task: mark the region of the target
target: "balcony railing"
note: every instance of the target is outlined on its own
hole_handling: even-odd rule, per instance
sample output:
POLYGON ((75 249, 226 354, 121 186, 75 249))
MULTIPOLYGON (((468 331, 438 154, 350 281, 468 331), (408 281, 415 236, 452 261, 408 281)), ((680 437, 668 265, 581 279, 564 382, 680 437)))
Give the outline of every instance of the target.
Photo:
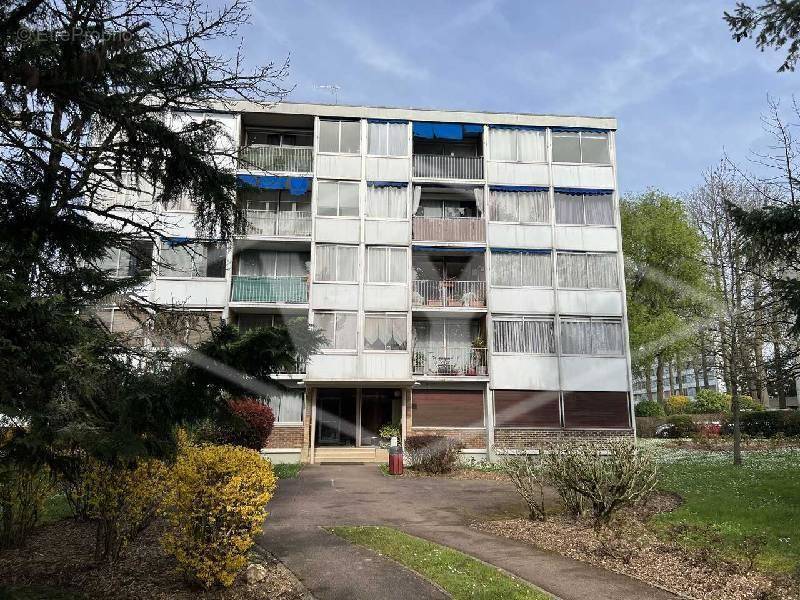
POLYGON ((464 307, 481 308, 486 306, 485 281, 469 281, 447 280, 442 281, 432 280, 414 280, 413 304, 417 306, 440 307, 464 307))
POLYGON ((416 154, 413 157, 413 176, 418 177, 437 179, 452 179, 475 180, 483 179, 483 157, 472 157, 416 154))
POLYGON ((485 224, 483 218, 467 217, 457 217, 447 218, 414 216, 412 222, 413 240, 453 242, 485 242, 485 224))
POLYGON ((275 370, 279 374, 302 374, 306 373, 306 361, 299 357, 295 357, 293 364, 287 365, 281 365, 275 370))
POLYGON ((232 279, 232 293, 231 300, 235 302, 291 303, 303 304, 308 302, 308 285, 306 277, 267 277, 234 275, 232 279))
POLYGON ((313 169, 313 148, 298 146, 293 147, 283 146, 254 145, 241 148, 240 153, 240 167, 245 168, 253 168, 265 171, 276 172, 295 172, 310 173, 313 169))
POLYGON ((248 224, 247 230, 250 235, 273 236, 309 237, 311 234, 312 214, 306 211, 278 211, 249 209, 245 211, 248 224))
POLYGON ((487 348, 453 347, 435 349, 415 349, 413 353, 413 374, 420 375, 463 376, 467 377, 484 376, 488 375, 487 362, 487 348))

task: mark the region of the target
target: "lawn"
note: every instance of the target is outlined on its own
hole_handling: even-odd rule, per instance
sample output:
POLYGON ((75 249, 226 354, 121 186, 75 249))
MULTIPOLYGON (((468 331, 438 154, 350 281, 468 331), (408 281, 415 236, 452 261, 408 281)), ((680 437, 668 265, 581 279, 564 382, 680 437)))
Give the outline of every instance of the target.
POLYGON ((409 535, 388 527, 332 527, 331 532, 351 542, 368 548, 398 562, 437 584, 456 600, 491 600, 499 598, 517 600, 542 600, 552 598, 548 594, 504 573, 498 569, 452 549, 409 535))
POLYGON ((712 546, 728 555, 746 559, 751 548, 761 536, 764 544, 756 556, 755 564, 768 571, 791 571, 800 565, 800 450, 788 449, 744 453, 744 464, 740 467, 733 466, 730 453, 659 449, 660 488, 679 493, 686 503, 675 511, 656 516, 652 524, 666 535, 677 537, 686 544, 697 546, 712 546))
POLYGON ((299 474, 302 468, 302 464, 296 463, 291 464, 279 463, 277 464, 273 464, 273 470, 277 478, 284 479, 296 478, 299 474))

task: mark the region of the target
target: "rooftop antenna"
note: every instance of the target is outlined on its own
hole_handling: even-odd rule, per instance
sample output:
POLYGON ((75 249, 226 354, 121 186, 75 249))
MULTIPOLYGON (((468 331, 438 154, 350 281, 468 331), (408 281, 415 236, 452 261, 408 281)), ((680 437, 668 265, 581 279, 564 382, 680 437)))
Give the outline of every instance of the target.
POLYGON ((338 100, 339 92, 342 88, 336 84, 326 84, 322 85, 315 86, 319 89, 325 90, 330 93, 334 100, 334 104, 338 104, 338 100))

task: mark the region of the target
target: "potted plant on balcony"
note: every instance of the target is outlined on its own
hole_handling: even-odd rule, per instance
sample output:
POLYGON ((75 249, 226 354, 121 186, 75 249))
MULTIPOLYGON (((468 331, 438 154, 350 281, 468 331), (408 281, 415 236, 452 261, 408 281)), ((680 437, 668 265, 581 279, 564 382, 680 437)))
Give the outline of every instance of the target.
POLYGON ((471 362, 474 366, 475 371, 474 375, 483 376, 487 375, 486 354, 486 339, 481 335, 477 335, 472 341, 472 360, 471 362))
POLYGON ((380 448, 388 448, 392 437, 396 437, 399 443, 401 439, 401 427, 399 423, 386 423, 379 428, 378 433, 380 440, 380 448))
POLYGON ((438 357, 437 366, 437 371, 439 375, 453 375, 458 374, 455 369, 453 362, 449 356, 442 356, 438 357))

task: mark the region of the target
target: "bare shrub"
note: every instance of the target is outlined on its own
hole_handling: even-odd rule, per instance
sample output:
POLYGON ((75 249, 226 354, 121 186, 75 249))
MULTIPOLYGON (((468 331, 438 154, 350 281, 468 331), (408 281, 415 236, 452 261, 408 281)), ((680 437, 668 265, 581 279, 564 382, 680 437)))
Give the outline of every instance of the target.
POLYGON ((548 479, 566 503, 574 504, 577 500, 574 496, 580 496, 588 505, 596 524, 608 523, 616 511, 639 500, 654 489, 657 481, 655 464, 651 457, 637 448, 634 442, 626 440, 604 442, 601 447, 593 444, 571 443, 555 446, 545 457, 548 479))
POLYGON ((451 473, 457 463, 460 453, 464 446, 462 442, 452 437, 433 435, 408 436, 405 443, 405 452, 408 457, 411 467, 423 472, 433 474, 451 473))
POLYGON ((502 456, 499 462, 501 470, 508 475, 516 490, 528 506, 530 520, 545 521, 544 487, 547 483, 546 473, 541 459, 525 454, 514 454, 506 450, 499 450, 502 456))

